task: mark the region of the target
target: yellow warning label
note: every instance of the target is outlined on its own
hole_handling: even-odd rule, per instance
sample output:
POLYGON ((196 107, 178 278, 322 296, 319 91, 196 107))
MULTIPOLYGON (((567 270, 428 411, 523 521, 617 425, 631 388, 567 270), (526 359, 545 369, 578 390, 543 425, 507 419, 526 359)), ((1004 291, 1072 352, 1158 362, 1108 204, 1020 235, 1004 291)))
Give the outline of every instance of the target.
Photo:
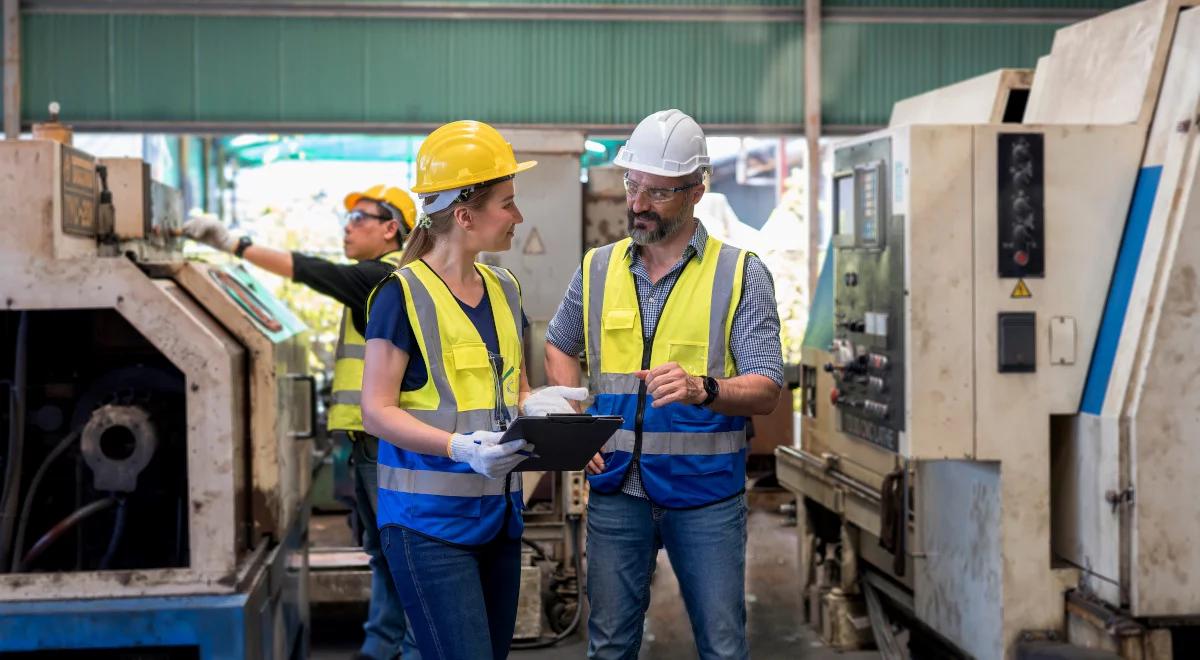
POLYGON ((1023 279, 1019 279, 1012 292, 1010 297, 1014 299, 1021 298, 1032 298, 1032 293, 1025 283, 1023 279))

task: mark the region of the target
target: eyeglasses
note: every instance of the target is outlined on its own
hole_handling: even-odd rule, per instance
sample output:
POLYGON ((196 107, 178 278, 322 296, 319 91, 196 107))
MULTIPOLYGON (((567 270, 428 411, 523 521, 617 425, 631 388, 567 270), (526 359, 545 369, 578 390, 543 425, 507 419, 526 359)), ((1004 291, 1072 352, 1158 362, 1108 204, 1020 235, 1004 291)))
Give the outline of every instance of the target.
POLYGON ((341 225, 344 227, 351 225, 356 226, 369 219, 384 222, 394 219, 389 214, 388 216, 371 214, 360 210, 352 210, 342 215, 340 218, 341 225))
POLYGON ((640 194, 645 193, 651 202, 662 203, 669 201, 678 193, 695 187, 701 184, 697 183, 671 188, 644 187, 626 177, 624 183, 627 199, 636 199, 640 194))

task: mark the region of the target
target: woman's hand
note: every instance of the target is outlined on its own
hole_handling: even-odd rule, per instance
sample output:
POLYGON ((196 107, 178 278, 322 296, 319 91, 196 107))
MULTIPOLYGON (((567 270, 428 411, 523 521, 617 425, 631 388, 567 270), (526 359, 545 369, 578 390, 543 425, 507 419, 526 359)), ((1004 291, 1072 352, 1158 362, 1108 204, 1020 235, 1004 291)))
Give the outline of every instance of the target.
POLYGON ((530 446, 522 439, 501 443, 503 432, 478 431, 470 434, 453 434, 450 444, 450 457, 455 461, 469 464, 474 471, 492 479, 503 477, 512 471, 517 465, 528 457, 527 453, 523 454, 516 453, 530 446))

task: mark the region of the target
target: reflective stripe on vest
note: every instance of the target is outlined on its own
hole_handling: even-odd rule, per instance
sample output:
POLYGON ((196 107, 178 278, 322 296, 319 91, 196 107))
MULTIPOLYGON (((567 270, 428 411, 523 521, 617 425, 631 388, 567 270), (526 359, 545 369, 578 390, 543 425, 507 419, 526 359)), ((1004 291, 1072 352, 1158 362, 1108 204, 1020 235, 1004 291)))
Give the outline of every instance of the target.
MULTIPOLYGON (((332 430, 363 431, 361 411, 361 387, 363 375, 363 359, 365 355, 365 338, 353 325, 350 307, 344 307, 340 324, 339 336, 335 351, 334 377, 331 388, 331 405, 328 414, 327 429, 332 430)), ((403 252, 393 251, 380 256, 379 260, 394 267, 398 266, 403 252)))
MULTIPOLYGON (((504 269, 477 265, 488 293, 501 351, 503 372, 512 370, 499 386, 503 400, 497 410, 496 375, 480 335, 443 282, 428 266, 418 260, 396 271, 392 276, 399 282, 406 300, 406 312, 429 377, 420 389, 400 392, 398 406, 428 425, 456 434, 496 429, 503 411, 515 419, 521 371, 522 339, 520 290, 514 277, 504 269)), ((389 442, 379 443, 379 525, 397 524, 452 543, 476 545, 491 541, 506 523, 509 536, 519 536, 523 528, 518 510, 523 507, 519 474, 493 480, 472 471, 469 466, 440 455, 427 455, 401 449, 389 442), (505 501, 506 486, 510 500, 505 501)))
POLYGON ((646 494, 657 504, 668 507, 700 506, 739 493, 744 487, 744 468, 746 449, 745 418, 728 416, 687 404, 672 404, 654 409, 650 404, 653 397, 642 393, 642 382, 633 375, 649 357, 649 368, 676 361, 689 375, 729 377, 737 373, 728 347, 733 315, 740 301, 746 253, 709 237, 703 257, 695 256, 685 265, 665 304, 646 355, 639 302, 628 250, 630 238, 591 251, 585 256, 583 268, 585 344, 591 386, 596 396, 590 412, 623 416, 624 424, 603 448, 607 470, 588 479, 600 493, 619 490, 629 465, 637 455, 646 494))

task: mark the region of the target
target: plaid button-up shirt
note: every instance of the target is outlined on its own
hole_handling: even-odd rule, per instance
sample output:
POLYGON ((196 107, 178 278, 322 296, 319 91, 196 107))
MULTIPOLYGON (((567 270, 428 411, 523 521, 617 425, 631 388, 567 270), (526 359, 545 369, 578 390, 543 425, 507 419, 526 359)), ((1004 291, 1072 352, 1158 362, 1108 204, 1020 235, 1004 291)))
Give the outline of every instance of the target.
MULTIPOLYGON (((783 386, 782 356, 778 310, 775 300, 773 280, 767 268, 756 255, 750 254, 746 258, 742 296, 734 313, 730 343, 730 350, 738 375, 758 374, 769 378, 778 385, 783 386)), ((634 277, 640 302, 640 313, 645 337, 652 336, 670 291, 690 258, 703 259, 708 234, 702 223, 696 222, 696 229, 678 262, 657 282, 651 281, 636 244, 631 244, 629 248, 632 257, 630 269, 634 277)), ((584 350, 583 299, 582 270, 577 268, 566 295, 547 329, 547 341, 568 355, 578 355, 584 350)), ((646 498, 638 469, 635 463, 628 471, 622 489, 625 494, 646 498)))

